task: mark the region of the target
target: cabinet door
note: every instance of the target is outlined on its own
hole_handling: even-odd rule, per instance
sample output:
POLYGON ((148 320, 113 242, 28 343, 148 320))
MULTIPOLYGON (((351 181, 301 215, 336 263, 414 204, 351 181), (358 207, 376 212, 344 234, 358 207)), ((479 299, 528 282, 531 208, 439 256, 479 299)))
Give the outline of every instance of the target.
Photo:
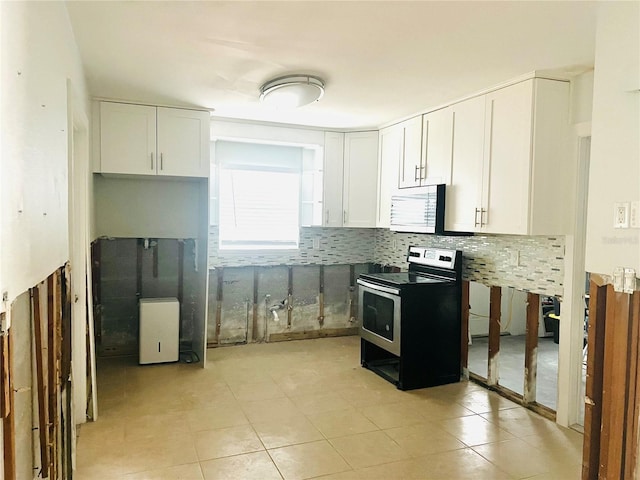
POLYGON ((325 132, 323 176, 324 180, 323 207, 324 213, 323 226, 328 227, 341 227, 343 219, 343 167, 344 145, 344 134, 335 132, 325 132))
POLYGON ((358 132, 345 134, 344 163, 344 175, 343 204, 344 214, 343 225, 349 227, 375 227, 376 220, 377 179, 378 131, 371 132, 358 132))
POLYGON ((100 102, 100 172, 105 173, 155 175, 157 162, 156 149, 156 107, 106 102, 100 102))
POLYGON ((401 188, 420 186, 420 179, 423 174, 424 167, 421 163, 422 155, 422 116, 418 116, 402 123, 403 133, 403 150, 401 160, 399 186, 401 188))
POLYGON ((486 206, 486 214, 483 219, 486 231, 491 233, 526 234, 528 230, 530 182, 533 94, 533 79, 492 92, 486 96, 486 130, 485 161, 484 185, 483 202, 486 206))
POLYGON ((432 112, 423 116, 422 129, 422 158, 423 170, 421 183, 425 185, 445 183, 450 184, 451 171, 453 131, 453 107, 443 109, 432 112))
POLYGON ((376 226, 382 228, 390 228, 390 221, 391 198, 398 188, 398 183, 399 169, 402 153, 403 130, 394 126, 380 131, 379 144, 378 187, 378 192, 377 215, 376 226))
POLYGON ((158 107, 158 153, 159 159, 157 171, 159 175, 197 177, 208 177, 209 172, 210 124, 210 114, 206 112, 158 107))
POLYGON ((450 231, 471 232, 479 230, 480 212, 482 193, 482 183, 484 139, 485 103, 484 95, 453 105, 453 136, 451 178, 450 184, 446 189, 445 218, 445 229, 450 231))

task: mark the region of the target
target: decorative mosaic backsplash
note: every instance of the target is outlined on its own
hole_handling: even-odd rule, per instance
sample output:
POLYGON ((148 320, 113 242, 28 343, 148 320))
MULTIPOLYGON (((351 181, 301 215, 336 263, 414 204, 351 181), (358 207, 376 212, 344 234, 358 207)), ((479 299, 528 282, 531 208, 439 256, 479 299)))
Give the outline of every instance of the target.
POLYGON ((463 254, 463 278, 490 286, 511 287, 544 295, 563 295, 565 237, 561 236, 477 235, 471 236, 447 236, 399 233, 377 228, 375 235, 375 262, 403 267, 406 266, 406 253, 410 245, 431 246, 462 250, 463 254), (511 261, 512 253, 519 252, 519 266, 514 266, 511 261))
POLYGON ((209 267, 224 266, 248 266, 257 265, 264 266, 321 264, 326 265, 355 264, 372 262, 375 256, 375 229, 306 227, 301 229, 299 250, 277 250, 246 253, 240 252, 227 252, 218 250, 218 226, 211 226, 209 233, 209 267), (317 243, 318 248, 314 248, 314 239, 317 243))
POLYGON ((209 264, 211 268, 219 266, 244 266, 307 265, 318 264, 329 265, 375 263, 406 268, 406 253, 410 245, 431 246, 463 250, 463 278, 490 286, 511 287, 544 295, 563 295, 565 240, 563 236, 476 235, 472 236, 444 236, 425 234, 410 234, 393 232, 383 229, 326 228, 315 227, 301 228, 299 250, 253 252, 249 253, 227 252, 218 250, 218 228, 212 225, 209 237, 209 264), (512 253, 519 252, 519 266, 512 265, 512 253), (319 248, 313 248, 315 239, 319 248))

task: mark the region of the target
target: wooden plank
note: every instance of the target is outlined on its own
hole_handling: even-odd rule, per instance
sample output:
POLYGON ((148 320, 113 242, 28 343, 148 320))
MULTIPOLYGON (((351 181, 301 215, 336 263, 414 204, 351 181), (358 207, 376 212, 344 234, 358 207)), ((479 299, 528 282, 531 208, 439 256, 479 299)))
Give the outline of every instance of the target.
POLYGON ((216 305, 215 332, 214 343, 219 345, 219 341, 221 326, 222 309, 223 295, 223 268, 219 267, 220 268, 216 268, 217 276, 217 284, 216 305))
POLYGON ((252 338, 254 342, 257 341, 258 329, 258 298, 259 276, 259 267, 254 267, 253 288, 253 297, 252 320, 252 338))
POLYGON ((628 374, 627 381, 628 385, 627 396, 627 406, 625 418, 625 426, 623 430, 625 436, 624 441, 625 451, 624 456, 625 460, 624 467, 624 478, 639 478, 635 475, 638 464, 638 423, 640 415, 640 323, 640 291, 635 291, 631 298, 630 305, 631 309, 629 315, 630 319, 629 340, 628 350, 629 354, 628 374))
POLYGON ((500 324, 501 314, 501 287, 495 286, 490 287, 490 311, 488 349, 488 370, 487 382, 489 386, 497 385, 499 381, 499 361, 500 339, 500 334, 501 328, 500 324))
POLYGON ((525 359, 525 378, 523 394, 523 404, 535 403, 536 399, 537 360, 539 318, 540 300, 539 295, 531 293, 527 293, 526 324, 525 359))
POLYGON ((31 288, 33 311, 34 336, 35 350, 36 376, 37 397, 38 405, 38 422, 41 468, 40 475, 44 478, 48 478, 49 474, 49 440, 48 415, 47 386, 45 382, 44 361, 44 350, 42 330, 42 320, 40 308, 40 290, 38 286, 31 288))
POLYGON ((15 431, 14 406, 13 368, 13 340, 12 331, 10 328, 5 335, 7 344, 7 358, 8 380, 9 402, 8 406, 9 414, 2 420, 3 430, 3 448, 4 480, 16 480, 16 447, 15 443, 16 435, 15 431))
POLYGON ((287 329, 290 329, 292 325, 293 296, 293 267, 289 265, 288 270, 288 286, 287 309, 287 329))
POLYGON ((606 313, 607 298, 606 291, 606 285, 600 285, 592 278, 590 289, 587 358, 585 396, 584 435, 583 448, 582 473, 582 480, 597 480, 599 473, 602 412, 602 398, 606 313))
POLYGON ((469 341, 469 330, 470 294, 470 284, 468 280, 463 280, 461 286, 461 336, 460 340, 461 344, 461 372, 464 378, 468 378, 469 374, 468 369, 469 341))
POLYGON ((312 339, 343 336, 354 336, 359 334, 359 327, 350 327, 348 328, 335 328, 316 330, 293 332, 274 333, 269 336, 269 342, 274 342, 294 340, 312 339))
POLYGON ((603 403, 600 450, 600 465, 599 472, 601 478, 622 478, 623 452, 623 435, 625 407, 626 379, 626 372, 628 356, 627 347, 629 304, 629 294, 614 292, 613 287, 608 284, 607 291, 607 308, 606 315, 607 329, 605 333, 605 362, 604 366, 603 403))
POLYGON ((52 478, 57 478, 57 464, 56 460, 58 456, 57 451, 58 446, 57 439, 58 415, 58 376, 57 353, 58 348, 56 331, 57 327, 56 308, 56 296, 57 298, 56 280, 57 270, 47 278, 47 343, 48 347, 47 370, 48 394, 49 426, 50 470, 52 478))
POLYGON ((324 265, 319 265, 319 287, 318 285, 319 292, 319 297, 318 301, 319 305, 319 311, 318 322, 321 328, 324 324, 325 315, 324 288, 324 265))
MULTIPOLYGON (((8 332, 0 336, 0 382, 1 386, 0 399, 0 418, 7 418, 11 411, 10 393, 9 344, 8 332)), ((4 321, 5 313, 1 313, 1 320, 4 321)))

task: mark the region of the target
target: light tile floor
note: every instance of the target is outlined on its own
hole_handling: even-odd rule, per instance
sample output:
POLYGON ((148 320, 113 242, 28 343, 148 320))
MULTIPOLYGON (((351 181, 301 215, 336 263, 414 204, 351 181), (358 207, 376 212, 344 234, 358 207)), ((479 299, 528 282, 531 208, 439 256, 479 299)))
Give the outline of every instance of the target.
POLYGON ((359 337, 334 338, 229 347, 209 350, 206 370, 196 364, 136 365, 135 358, 101 359, 98 368, 99 420, 79 427, 76 480, 130 480, 295 479, 322 478, 326 480, 372 479, 436 479, 449 480, 548 479, 567 480, 580 478, 582 434, 561 427, 481 387, 468 382, 404 392, 359 366, 359 337))

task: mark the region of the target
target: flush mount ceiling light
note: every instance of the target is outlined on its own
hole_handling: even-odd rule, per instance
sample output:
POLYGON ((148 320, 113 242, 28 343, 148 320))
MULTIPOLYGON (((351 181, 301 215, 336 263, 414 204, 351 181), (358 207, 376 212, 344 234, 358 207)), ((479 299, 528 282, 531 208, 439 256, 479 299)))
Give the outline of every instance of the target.
POLYGON ((300 107, 319 100, 324 95, 324 83, 320 78, 309 75, 288 75, 271 80, 260 87, 260 100, 264 103, 278 107, 293 108, 300 107))

